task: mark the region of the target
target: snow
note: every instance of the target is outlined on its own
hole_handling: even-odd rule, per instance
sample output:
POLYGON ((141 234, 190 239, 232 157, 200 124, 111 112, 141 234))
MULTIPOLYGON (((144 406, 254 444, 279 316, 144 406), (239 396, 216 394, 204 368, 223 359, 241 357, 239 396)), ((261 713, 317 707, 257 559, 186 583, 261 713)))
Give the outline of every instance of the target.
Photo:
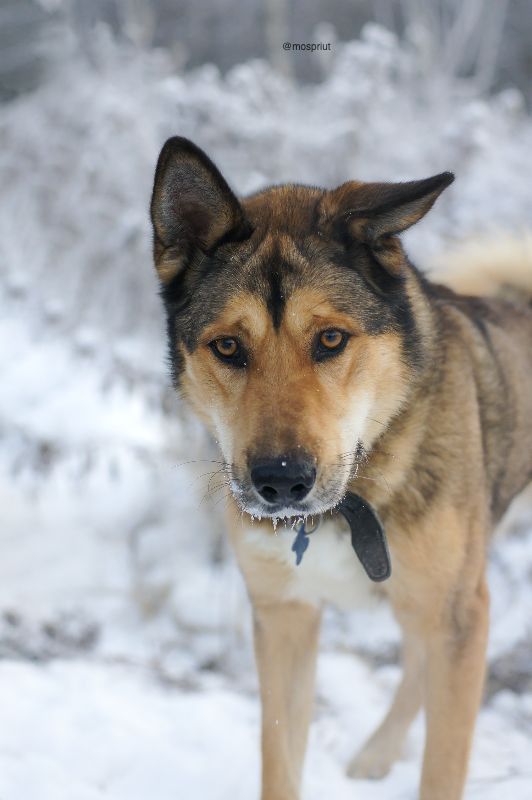
MULTIPOLYGON (((218 800, 245 800, 258 795, 259 760, 257 747, 260 710, 255 699, 211 676, 200 691, 184 691, 158 683, 143 669, 112 663, 74 660, 56 662, 43 666, 8 661, 0 664, 0 702, 4 719, 0 734, 0 797, 7 799, 34 797, 46 800, 94 800, 105 797, 115 800, 143 800, 147 797, 169 800, 185 796, 218 800)), ((399 674, 395 667, 373 671, 351 655, 326 653, 320 660, 318 679, 318 710, 311 734, 303 794, 309 800, 353 798, 355 790, 354 782, 345 777, 343 767, 354 749, 382 715, 399 674)), ((526 798, 530 792, 529 729, 516 727, 512 704, 499 703, 500 708, 486 710, 481 714, 466 800, 499 800, 500 795, 526 798)), ((422 724, 416 724, 405 759, 398 763, 387 778, 379 782, 359 781, 356 791, 369 800, 413 798, 417 781, 423 734, 422 724)))
MULTIPOLYGON (((218 453, 167 386, 162 317, 152 268, 147 210, 154 163, 162 140, 174 133, 189 136, 207 149, 239 192, 286 179, 332 186, 349 178, 408 179, 454 168, 458 178, 428 218, 405 238, 420 266, 465 235, 500 228, 512 231, 531 225, 532 183, 524 167, 532 145, 532 123, 514 89, 492 98, 473 97, 465 83, 424 78, 414 55, 385 30, 370 26, 359 41, 338 47, 322 85, 297 89, 260 61, 239 65, 224 77, 212 66, 177 76, 162 53, 132 54, 107 40, 100 42, 98 70, 76 60, 41 89, 0 108, 0 180, 8 190, 0 219, 0 503, 2 510, 0 581, 0 796, 2 800, 124 798, 248 798, 257 796, 259 715, 246 593, 223 532, 224 487, 217 477, 218 453)), ((413 798, 418 780, 423 731, 421 719, 415 725, 405 757, 385 781, 356 786, 343 775, 346 762, 385 710, 398 676, 396 627, 386 606, 352 615, 328 609, 323 627, 316 708, 305 777, 304 800, 326 797, 413 798)), ((491 557, 492 621, 487 699, 480 716, 467 798, 531 797, 530 751, 532 720, 532 512, 526 503, 513 517, 511 535, 496 540, 491 557)))

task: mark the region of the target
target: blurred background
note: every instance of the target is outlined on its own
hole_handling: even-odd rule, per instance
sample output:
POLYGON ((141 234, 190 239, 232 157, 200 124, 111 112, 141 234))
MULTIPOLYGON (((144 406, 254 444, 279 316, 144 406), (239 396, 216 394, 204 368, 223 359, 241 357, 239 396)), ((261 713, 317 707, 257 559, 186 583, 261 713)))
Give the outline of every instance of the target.
MULTIPOLYGON (((244 194, 270 183, 292 181, 331 186, 349 179, 414 180, 450 168, 458 177, 429 217, 404 237, 416 265, 428 269, 453 244, 469 237, 529 231, 532 217, 532 3, 522 0, 153 0, 0 0, 0 508, 0 707, 0 797, 4 800, 28 798, 142 800, 180 797, 248 800, 257 794, 259 714, 245 591, 225 541, 222 510, 226 499, 210 463, 217 453, 168 386, 162 316, 152 264, 148 209, 154 167, 161 144, 172 134, 188 136, 209 152, 235 189, 244 194), (324 44, 314 52, 283 48, 283 44, 324 44)), ((532 516, 525 506, 511 520, 512 536, 494 545, 490 565, 493 605, 487 697, 480 721, 468 798, 530 797, 529 743, 532 725, 532 516)), ((397 630, 386 607, 354 614, 326 613, 305 799, 353 797, 358 789, 343 776, 343 765, 383 713, 399 675, 397 630)), ((375 799, 412 797, 417 780, 422 734, 420 720, 405 758, 385 782, 358 787, 361 796, 375 799)))

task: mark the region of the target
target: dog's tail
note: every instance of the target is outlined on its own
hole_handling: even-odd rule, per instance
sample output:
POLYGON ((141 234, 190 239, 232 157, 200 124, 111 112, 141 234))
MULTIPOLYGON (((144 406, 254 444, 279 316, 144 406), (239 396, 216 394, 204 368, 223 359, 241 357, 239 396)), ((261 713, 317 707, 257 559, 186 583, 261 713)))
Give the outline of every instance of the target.
POLYGON ((449 287, 460 294, 507 297, 512 300, 532 300, 532 232, 526 232, 522 234, 506 235, 491 238, 470 240, 456 246, 434 260, 429 274, 430 278, 449 287))

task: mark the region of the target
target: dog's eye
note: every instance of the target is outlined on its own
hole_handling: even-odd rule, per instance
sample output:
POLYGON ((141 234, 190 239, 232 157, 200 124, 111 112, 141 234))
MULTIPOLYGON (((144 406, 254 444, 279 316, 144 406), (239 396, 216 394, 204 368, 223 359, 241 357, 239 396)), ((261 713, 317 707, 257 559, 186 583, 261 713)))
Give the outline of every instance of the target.
POLYGON ((214 341, 214 345, 218 353, 224 357, 233 357, 237 353, 238 349, 238 343, 236 339, 230 338, 222 338, 214 341))
POLYGON ((318 334, 315 344, 314 351, 314 358, 318 361, 337 355, 342 352, 349 338, 349 334, 344 331, 336 329, 327 329, 318 334))
POLYGON ((330 350, 335 350, 343 343, 344 335, 341 331, 333 329, 329 329, 321 333, 320 338, 320 344, 324 347, 330 350))
POLYGON ((238 339, 231 337, 221 337, 210 342, 209 345, 214 354, 223 362, 239 368, 247 366, 246 354, 238 339))

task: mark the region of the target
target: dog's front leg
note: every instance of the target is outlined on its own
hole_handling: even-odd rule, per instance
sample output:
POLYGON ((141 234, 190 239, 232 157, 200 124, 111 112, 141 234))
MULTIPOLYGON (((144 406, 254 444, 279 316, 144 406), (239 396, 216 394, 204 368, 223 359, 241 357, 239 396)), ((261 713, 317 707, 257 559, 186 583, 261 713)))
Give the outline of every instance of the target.
POLYGON ((481 698, 485 668, 485 656, 488 628, 489 594, 483 577, 476 591, 468 598, 457 598, 453 604, 453 611, 446 623, 427 637, 427 665, 426 710, 427 733, 421 783, 420 800, 459 800, 462 796, 476 716, 481 698))
POLYGON ((314 682, 320 618, 320 611, 313 606, 294 602, 287 602, 270 605, 254 605, 254 629, 255 649, 259 676, 262 706, 262 800, 298 800, 301 775, 313 705, 314 682))
POLYGON ((356 778, 381 778, 388 774, 394 762, 400 757, 403 744, 410 726, 422 706, 424 679, 424 650, 420 640, 408 631, 404 631, 403 650, 403 676, 390 709, 381 724, 365 744, 360 752, 355 755, 348 766, 348 776, 356 778))

